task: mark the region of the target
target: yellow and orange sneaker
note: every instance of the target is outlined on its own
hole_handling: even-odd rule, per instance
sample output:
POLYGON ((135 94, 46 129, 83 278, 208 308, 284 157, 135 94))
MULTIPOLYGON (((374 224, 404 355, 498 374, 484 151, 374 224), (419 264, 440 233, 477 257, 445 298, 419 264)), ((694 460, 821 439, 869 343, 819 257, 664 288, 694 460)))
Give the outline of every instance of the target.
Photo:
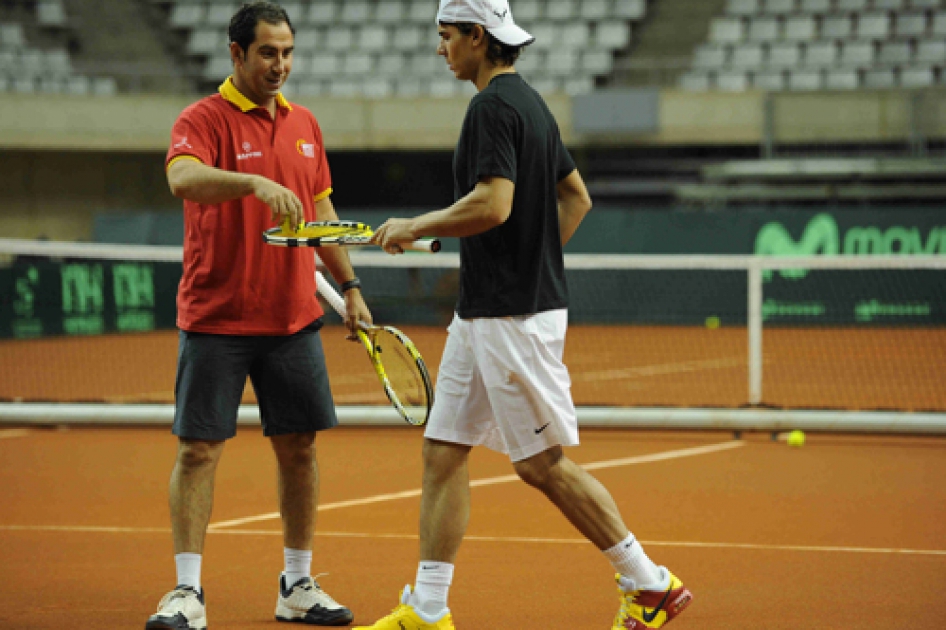
POLYGON ((613 623, 612 630, 643 630, 660 628, 673 619, 689 605, 692 600, 692 594, 683 586, 681 581, 664 567, 660 567, 661 576, 669 576, 669 587, 665 590, 647 590, 643 589, 624 591, 621 586, 621 574, 616 574, 621 605, 613 623))
POLYGON ((401 594, 400 603, 391 613, 370 626, 358 626, 352 630, 455 630, 451 615, 448 609, 445 615, 433 622, 426 619, 408 603, 411 593, 411 587, 407 584, 401 594))

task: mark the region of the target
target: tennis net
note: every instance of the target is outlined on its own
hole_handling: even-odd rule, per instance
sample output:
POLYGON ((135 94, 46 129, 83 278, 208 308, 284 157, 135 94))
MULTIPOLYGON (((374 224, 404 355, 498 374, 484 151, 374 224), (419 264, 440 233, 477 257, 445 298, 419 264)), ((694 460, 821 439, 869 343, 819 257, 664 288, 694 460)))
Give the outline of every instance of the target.
MULTIPOLYGON (((927 413, 940 423, 946 407, 946 259, 942 256, 822 256, 800 257, 578 255, 566 257, 571 306, 566 355, 576 404, 618 424, 646 410, 663 426, 687 425, 687 411, 706 410, 698 426, 728 426, 733 411, 774 409, 927 413)), ((19 402, 138 404, 172 403, 177 340, 174 327, 176 286, 181 273, 180 248, 42 243, 0 240, 0 401, 19 402)), ((376 321, 400 326, 415 342, 435 375, 453 311, 459 274, 457 254, 388 256, 379 252, 355 251, 352 255, 376 321)), ((373 374, 355 345, 348 345, 334 315, 328 313, 323 334, 335 398, 340 407, 385 405, 383 394, 370 384, 373 374)), ((248 386, 243 402, 255 402, 248 386)))

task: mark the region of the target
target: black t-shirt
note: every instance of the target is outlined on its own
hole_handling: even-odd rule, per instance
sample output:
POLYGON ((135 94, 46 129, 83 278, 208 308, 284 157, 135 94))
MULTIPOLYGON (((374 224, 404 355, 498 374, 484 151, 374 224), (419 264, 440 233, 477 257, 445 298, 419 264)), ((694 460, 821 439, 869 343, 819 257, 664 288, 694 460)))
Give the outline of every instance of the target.
POLYGON ((457 312, 461 318, 516 316, 530 314, 567 307, 568 300, 558 216, 556 185, 575 169, 575 164, 562 142, 557 123, 542 98, 516 73, 496 75, 489 85, 472 99, 465 118, 454 159, 455 194, 458 200, 470 193, 479 181, 489 177, 502 177, 515 183, 512 211, 506 223, 480 234, 460 239, 461 272, 457 312))

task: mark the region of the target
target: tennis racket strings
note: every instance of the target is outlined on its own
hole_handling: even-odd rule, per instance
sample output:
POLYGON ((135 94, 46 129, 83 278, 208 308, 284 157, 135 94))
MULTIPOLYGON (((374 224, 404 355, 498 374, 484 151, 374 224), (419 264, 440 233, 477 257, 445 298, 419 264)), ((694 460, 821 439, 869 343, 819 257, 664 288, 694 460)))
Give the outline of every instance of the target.
POLYGON ((386 379, 385 386, 386 392, 393 405, 413 424, 421 425, 427 421, 429 412, 432 405, 429 378, 426 372, 426 368, 416 349, 409 340, 392 332, 388 327, 373 330, 367 333, 372 347, 371 351, 373 359, 383 372, 386 379))

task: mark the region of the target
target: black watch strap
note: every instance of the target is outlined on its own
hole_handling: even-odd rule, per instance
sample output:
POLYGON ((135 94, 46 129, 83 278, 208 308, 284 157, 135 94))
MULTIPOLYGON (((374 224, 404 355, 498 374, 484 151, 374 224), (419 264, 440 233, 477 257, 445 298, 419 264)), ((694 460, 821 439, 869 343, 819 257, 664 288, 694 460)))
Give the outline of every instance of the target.
POLYGON ((353 279, 346 281, 341 284, 341 290, 343 293, 356 288, 360 289, 362 285, 359 278, 355 277, 353 279))

